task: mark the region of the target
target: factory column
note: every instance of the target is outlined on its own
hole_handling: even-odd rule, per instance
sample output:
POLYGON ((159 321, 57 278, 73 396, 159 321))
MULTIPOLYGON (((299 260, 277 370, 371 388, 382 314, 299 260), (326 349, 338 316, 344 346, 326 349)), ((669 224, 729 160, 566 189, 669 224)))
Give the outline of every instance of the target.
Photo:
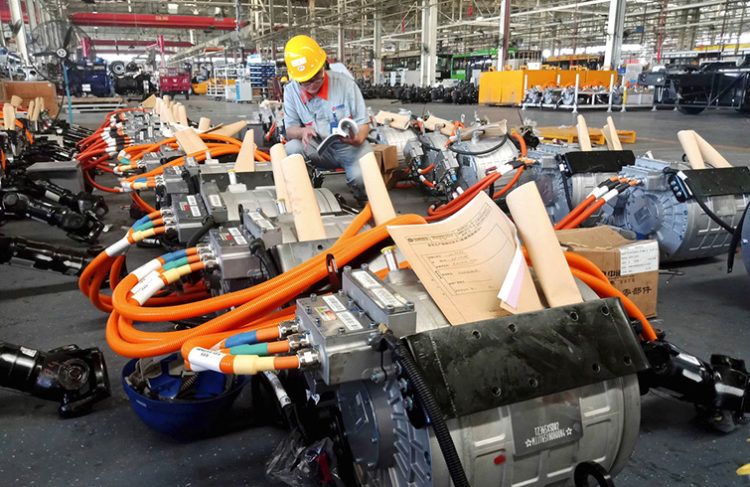
POLYGON ((619 65, 621 61, 621 53, 624 27, 626 0, 610 0, 610 5, 607 25, 604 64, 604 69, 616 69, 619 65))
POLYGON ((25 66, 30 66, 30 61, 26 41, 26 28, 24 21, 23 13, 20 0, 9 0, 10 13, 11 17, 11 23, 12 29, 16 31, 16 44, 17 50, 24 62, 25 66))
POLYGON ((422 25, 421 40, 422 44, 421 48, 420 71, 420 86, 425 87, 430 86, 435 83, 436 77, 437 51, 437 33, 438 5, 437 0, 422 0, 422 25))
POLYGON ((505 62, 507 59, 507 53, 509 44, 510 32, 510 0, 501 0, 501 6, 499 22, 499 46, 498 48, 496 70, 500 71, 504 69, 505 62))
POLYGON ((382 33, 381 14, 379 8, 376 7, 374 14, 373 27, 373 83, 378 84, 382 83, 382 33))

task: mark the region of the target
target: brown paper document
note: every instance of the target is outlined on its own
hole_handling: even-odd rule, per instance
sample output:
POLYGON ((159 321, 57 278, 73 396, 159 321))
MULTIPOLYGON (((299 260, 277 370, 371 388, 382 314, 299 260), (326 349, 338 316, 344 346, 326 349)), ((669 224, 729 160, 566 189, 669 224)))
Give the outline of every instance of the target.
POLYGON ((580 151, 592 151, 592 147, 591 143, 588 129, 587 124, 585 119, 582 115, 578 115, 577 120, 577 126, 576 124, 580 151))
POLYGON ((454 215, 438 223, 420 225, 388 226, 389 233, 434 301, 453 326, 492 318, 509 314, 508 308, 517 313, 537 310, 542 308, 528 269, 521 254, 521 266, 517 265, 519 252, 513 224, 483 191, 454 215), (507 296, 513 303, 501 303, 497 296, 505 288, 512 288, 507 296), (505 285, 508 276, 513 280, 510 286, 505 285))
POLYGON ((705 169, 706 167, 705 162, 700 150, 694 131, 689 130, 678 131, 678 139, 692 169, 705 169))
POLYGON ((292 211, 291 202, 288 198, 287 194, 285 181, 282 168, 282 162, 287 156, 285 149, 283 144, 277 143, 270 150, 271 163, 275 187, 276 187, 276 200, 283 202, 287 212, 292 211))
POLYGON ((240 150, 238 154, 234 168, 235 172, 255 172, 255 151, 256 147, 254 141, 254 130, 251 129, 246 132, 240 150))
POLYGON ((175 137, 182 150, 187 154, 193 154, 202 151, 207 151, 208 147, 192 128, 187 128, 174 133, 175 137))
POLYGON ((305 241, 325 239, 326 234, 316 197, 308 175, 303 156, 298 153, 287 157, 282 163, 283 173, 291 204, 298 241, 305 241))
POLYGON ((373 214, 376 225, 380 225, 394 218, 396 214, 387 190, 376 159, 373 152, 369 152, 360 159, 359 161, 366 192, 373 214))
POLYGON ((528 251, 534 270, 550 308, 582 302, 582 297, 574 280, 550 221, 536 183, 530 182, 519 187, 508 195, 506 201, 523 243, 528 251))
POLYGON ((376 122, 380 125, 386 125, 396 129, 405 130, 408 128, 412 117, 405 115, 401 115, 396 113, 388 112, 381 110, 376 114, 374 118, 376 122))

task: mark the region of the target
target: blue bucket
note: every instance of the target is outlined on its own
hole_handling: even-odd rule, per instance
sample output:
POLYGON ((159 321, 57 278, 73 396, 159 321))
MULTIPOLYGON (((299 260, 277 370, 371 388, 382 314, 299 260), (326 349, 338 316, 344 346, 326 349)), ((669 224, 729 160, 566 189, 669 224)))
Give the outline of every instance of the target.
MULTIPOLYGON (((220 417, 225 417, 226 413, 238 396, 246 382, 246 378, 242 376, 235 376, 231 385, 221 394, 208 398, 186 400, 182 399, 166 400, 158 400, 143 395, 131 387, 126 378, 132 374, 136 366, 137 359, 133 359, 127 363, 123 369, 121 378, 124 390, 130 400, 131 406, 140 419, 153 430, 179 440, 188 440, 207 435, 220 417)), ((217 380, 222 379, 226 380, 226 375, 215 372, 207 371, 199 374, 214 374, 217 380)))

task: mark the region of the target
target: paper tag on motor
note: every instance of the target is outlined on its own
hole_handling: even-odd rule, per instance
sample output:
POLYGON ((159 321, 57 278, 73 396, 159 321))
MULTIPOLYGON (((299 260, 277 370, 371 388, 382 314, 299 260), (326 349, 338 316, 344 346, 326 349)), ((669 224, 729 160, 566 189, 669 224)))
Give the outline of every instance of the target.
POLYGON ((654 271, 658 270, 659 264, 659 250, 657 241, 650 241, 648 242, 641 242, 620 248, 620 275, 625 276, 640 273, 654 271))

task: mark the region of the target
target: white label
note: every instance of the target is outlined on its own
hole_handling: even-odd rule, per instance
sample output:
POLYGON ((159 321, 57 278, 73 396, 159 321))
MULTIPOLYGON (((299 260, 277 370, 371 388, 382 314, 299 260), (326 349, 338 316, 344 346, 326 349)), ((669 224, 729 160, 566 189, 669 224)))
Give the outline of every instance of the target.
POLYGON ((303 56, 296 59, 291 60, 290 64, 294 67, 296 67, 301 70, 300 71, 304 69, 304 65, 307 63, 307 59, 303 56))
POLYGON ((381 287, 381 284, 371 276, 368 272, 362 270, 352 271, 351 275, 364 287, 369 289, 375 287, 381 287))
POLYGON ((339 312, 346 311, 346 307, 333 295, 322 296, 322 298, 329 308, 335 312, 339 312))
POLYGON ((225 355, 219 351, 211 350, 199 347, 196 347, 189 352, 188 359, 192 370, 198 371, 207 370, 211 370, 221 372, 221 366, 220 368, 221 361, 225 355))
POLYGON ((200 217, 201 215, 200 208, 197 206, 190 206, 190 210, 193 217, 200 217))
POLYGON ((235 227, 230 227, 228 231, 233 237, 236 243, 242 245, 246 245, 247 241, 239 229, 235 227))
POLYGON ((44 196, 49 199, 56 202, 59 202, 59 197, 58 195, 47 190, 45 190, 44 196))
POLYGON ((258 211, 253 211, 248 213, 250 217, 257 225, 263 229, 270 230, 274 228, 272 224, 266 219, 262 217, 258 211))
POLYGON ((384 306, 389 306, 399 307, 404 304, 400 300, 387 290, 384 288, 379 286, 377 287, 371 288, 371 292, 381 301, 384 306))
POLYGON ((350 331, 355 331, 363 329, 363 327, 357 319, 350 313, 350 312, 347 311, 343 312, 337 313, 337 316, 350 331))
POLYGON ((37 350, 30 349, 22 346, 21 345, 20 350, 21 352, 26 355, 30 357, 35 357, 37 353, 37 350))
POLYGON ((197 205, 197 201, 194 195, 188 195, 187 198, 188 203, 190 206, 194 206, 197 205))
POLYGON ((640 273, 654 271, 658 270, 659 264, 659 252, 657 240, 656 241, 641 242, 620 248, 620 272, 621 276, 625 276, 640 273))
POLYGON ((85 92, 91 92, 91 85, 89 84, 82 84, 82 91, 85 92))
POLYGON ((209 197, 210 204, 214 207, 221 207, 222 205, 222 201, 220 197, 218 195, 214 194, 210 194, 209 197))

